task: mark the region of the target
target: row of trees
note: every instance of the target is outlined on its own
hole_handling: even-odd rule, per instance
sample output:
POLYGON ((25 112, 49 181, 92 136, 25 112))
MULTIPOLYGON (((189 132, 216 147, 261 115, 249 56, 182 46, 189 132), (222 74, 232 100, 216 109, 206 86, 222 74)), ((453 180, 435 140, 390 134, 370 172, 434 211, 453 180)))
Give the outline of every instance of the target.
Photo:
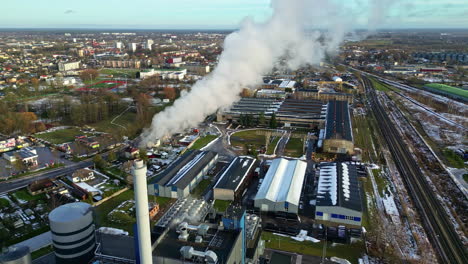
POLYGON ((86 124, 95 123, 104 120, 106 120, 111 116, 121 112, 126 106, 126 105, 121 102, 119 97, 112 93, 105 92, 100 95, 87 95, 85 94, 80 97, 79 101, 74 100, 70 97, 67 96, 60 99, 51 101, 49 105, 43 105, 42 113, 44 113, 43 117, 50 119, 52 121, 62 121, 62 122, 80 126, 86 124))
MULTIPOLYGON (((263 113, 260 113, 258 117, 254 119, 254 116, 250 114, 246 114, 246 115, 241 114, 239 118, 239 124, 246 127, 262 126, 266 126, 267 124, 266 119, 263 113)), ((278 125, 277 122, 275 113, 273 113, 268 123, 268 126, 273 129, 277 128, 278 125)))
POLYGON ((160 75, 156 75, 151 77, 143 79, 143 80, 136 85, 132 86, 129 89, 129 93, 134 96, 136 96, 134 95, 140 91, 138 90, 149 91, 162 91, 165 97, 166 98, 172 100, 176 99, 178 96, 178 89, 177 89, 173 87, 165 86, 163 85, 174 84, 180 84, 181 82, 177 80, 161 80, 160 75))
POLYGON ((79 74, 79 76, 83 82, 91 81, 96 80, 99 76, 99 71, 95 69, 88 69, 81 71, 79 74))
POLYGON ((24 134, 29 134, 45 130, 45 126, 41 123, 33 123, 37 120, 37 116, 31 112, 19 112, 1 111, 0 109, 0 133, 8 135, 17 134, 19 133, 24 134))

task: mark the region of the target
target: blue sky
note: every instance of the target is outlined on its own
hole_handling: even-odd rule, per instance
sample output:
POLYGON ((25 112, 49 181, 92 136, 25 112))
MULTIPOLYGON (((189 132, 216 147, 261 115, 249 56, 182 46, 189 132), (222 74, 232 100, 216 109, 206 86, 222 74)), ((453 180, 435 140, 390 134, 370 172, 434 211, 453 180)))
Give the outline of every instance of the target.
MULTIPOLYGON (((271 13, 270 0, 124 0, 81 0, 75 1, 53 0, 3 0, 0 6, 3 11, 0 17, 0 28, 120 28, 146 29, 231 29, 237 27, 242 18, 249 16, 258 21, 264 21, 271 13)), ((384 28, 468 28, 468 0, 390 0, 394 4, 379 27, 384 28)), ((366 16, 362 16, 358 21, 362 21, 360 27, 365 27, 366 16)), ((332 0, 336 2, 349 3, 350 0, 332 0)), ((364 3, 370 0, 352 0, 358 2, 364 3)), ((388 2, 389 0, 374 0, 388 2)))

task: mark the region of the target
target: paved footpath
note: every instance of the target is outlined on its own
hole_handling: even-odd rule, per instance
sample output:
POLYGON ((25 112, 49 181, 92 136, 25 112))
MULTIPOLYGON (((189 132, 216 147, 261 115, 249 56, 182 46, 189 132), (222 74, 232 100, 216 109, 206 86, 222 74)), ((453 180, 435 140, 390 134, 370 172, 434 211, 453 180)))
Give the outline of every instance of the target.
POLYGON ((52 241, 51 232, 49 231, 34 237, 21 242, 14 245, 15 246, 27 246, 29 247, 31 252, 35 251, 44 247, 48 246, 52 244, 52 241))

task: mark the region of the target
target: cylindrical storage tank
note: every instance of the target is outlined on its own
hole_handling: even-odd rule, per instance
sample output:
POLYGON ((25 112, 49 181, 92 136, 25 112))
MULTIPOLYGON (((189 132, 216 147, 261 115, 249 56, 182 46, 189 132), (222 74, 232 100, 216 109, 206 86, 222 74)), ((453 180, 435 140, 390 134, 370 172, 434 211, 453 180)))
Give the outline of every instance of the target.
POLYGON ((88 263, 94 255, 95 244, 95 227, 93 219, 92 207, 88 203, 78 202, 63 205, 53 210, 49 215, 50 227, 52 235, 52 242, 54 247, 56 258, 58 263, 88 263))
POLYGON ((134 191, 136 206, 137 233, 138 241, 138 245, 139 263, 144 264, 152 264, 151 234, 149 216, 148 198, 147 185, 147 180, 146 176, 147 170, 146 164, 141 160, 135 160, 134 165, 132 169, 132 173, 134 178, 134 191))
POLYGON ((5 254, 0 255, 0 263, 3 264, 31 264, 32 262, 30 251, 29 247, 25 246, 19 246, 17 247, 10 247, 7 252, 3 253, 5 254))

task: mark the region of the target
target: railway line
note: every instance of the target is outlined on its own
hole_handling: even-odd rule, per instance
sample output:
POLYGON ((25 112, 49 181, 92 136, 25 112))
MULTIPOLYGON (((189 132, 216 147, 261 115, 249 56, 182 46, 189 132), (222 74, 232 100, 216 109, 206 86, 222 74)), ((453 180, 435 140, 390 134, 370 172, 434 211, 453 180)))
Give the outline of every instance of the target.
POLYGON ((411 92, 422 92, 436 96, 443 97, 438 95, 412 87, 408 85, 398 82, 393 81, 374 74, 363 71, 354 68, 350 68, 354 71, 361 72, 359 73, 373 77, 380 81, 397 89, 393 90, 396 94, 406 99, 410 102, 424 110, 425 112, 438 118, 447 123, 460 129, 466 129, 463 125, 448 118, 434 111, 423 104, 419 103, 418 101, 407 95, 406 95, 400 91, 411 92))
POLYGON ((439 257, 440 263, 468 263, 468 256, 467 251, 464 246, 446 212, 427 182, 417 163, 410 153, 407 147, 384 109, 378 100, 377 95, 369 79, 363 77, 363 80, 366 92, 370 100, 370 108, 374 114, 381 132, 391 152, 397 168, 420 215, 425 229, 431 242, 439 257))
MULTIPOLYGON (((414 99, 400 92, 402 90, 410 90, 408 89, 404 89, 404 87, 410 87, 408 86, 403 86, 403 85, 396 82, 392 82, 385 79, 379 78, 378 79, 378 80, 397 88, 401 90, 399 91, 394 91, 396 94, 406 99, 410 102, 419 107, 429 114, 435 116, 448 124, 456 127, 461 129, 465 129, 466 128, 462 125, 434 111, 423 104, 420 103, 414 99)), ((412 87, 412 92, 416 91, 416 89, 412 87)))

